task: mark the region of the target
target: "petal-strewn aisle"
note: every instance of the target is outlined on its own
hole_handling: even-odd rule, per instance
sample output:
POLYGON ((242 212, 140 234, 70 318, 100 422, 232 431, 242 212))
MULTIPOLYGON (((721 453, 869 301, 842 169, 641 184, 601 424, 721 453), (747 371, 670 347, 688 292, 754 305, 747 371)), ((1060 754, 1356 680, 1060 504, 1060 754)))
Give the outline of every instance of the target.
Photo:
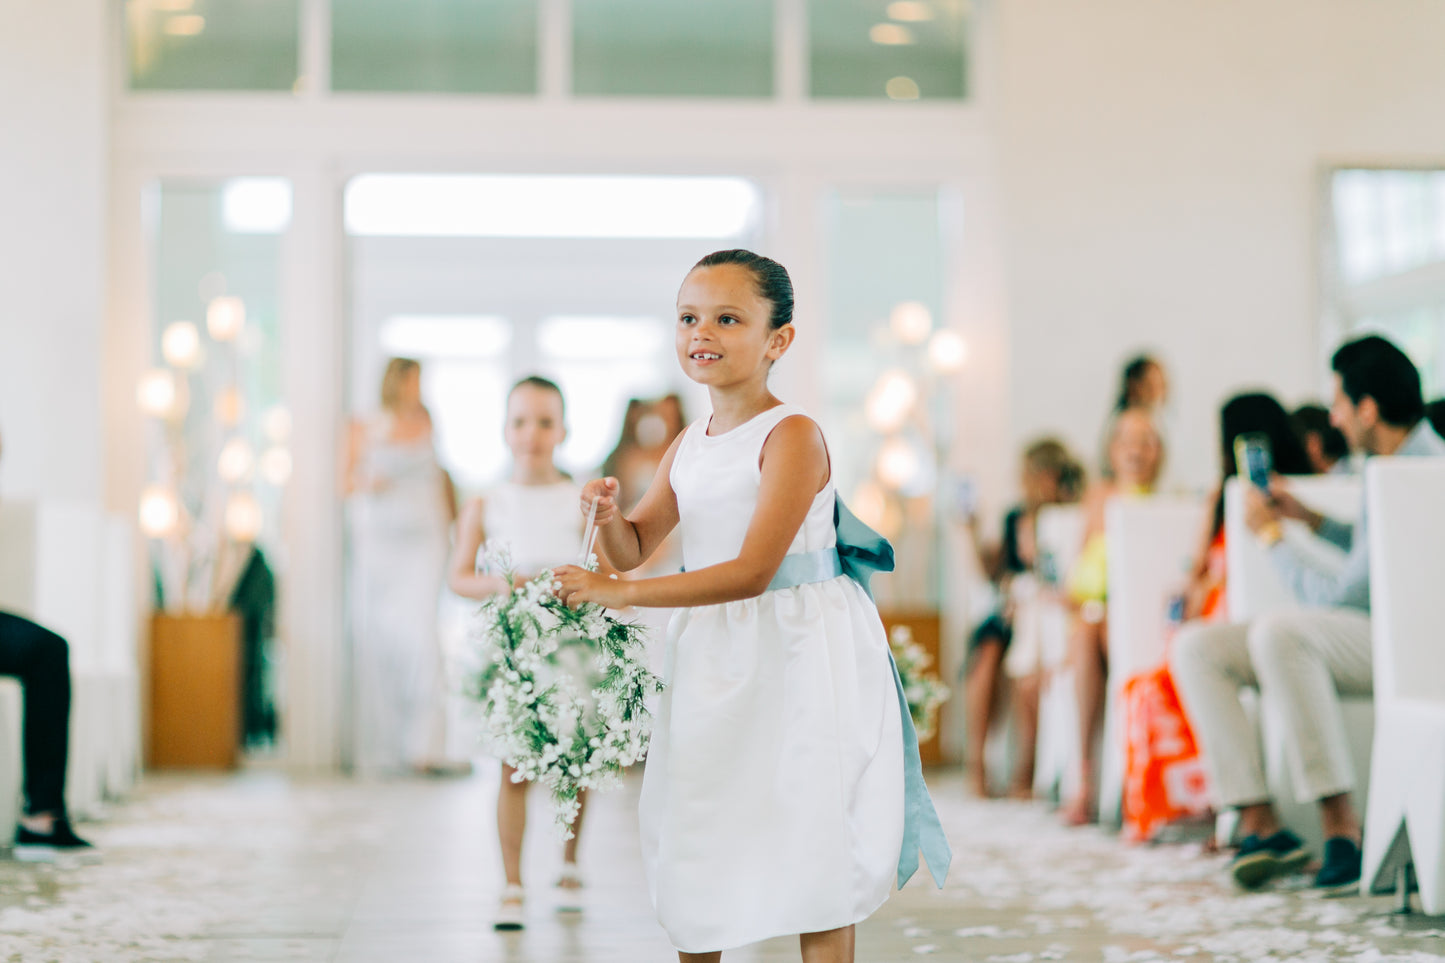
MULTIPOLYGON (((98 963, 119 960, 537 963, 628 963, 674 959, 650 913, 640 869, 633 816, 636 782, 595 802, 585 831, 582 862, 589 886, 583 914, 558 913, 551 888, 561 853, 538 793, 528 840, 529 922, 520 935, 493 933, 490 916, 498 888, 492 804, 496 777, 490 770, 469 780, 372 783, 297 780, 262 772, 230 778, 170 777, 148 781, 139 797, 91 829, 105 856, 99 865, 0 863, 0 961, 98 963)), ((1234 893, 1222 878, 1222 858, 1203 856, 1192 846, 1130 847, 1099 831, 1065 831, 1041 806, 966 801, 957 778, 935 780, 935 795, 955 849, 954 875, 941 893, 917 879, 858 932, 861 961, 976 960, 998 963, 1061 960, 1143 963, 1153 960, 1445 961, 1445 920, 1416 919, 1403 928, 1384 916, 1390 900, 1323 900, 1289 887, 1249 896, 1234 893)), ((797 959, 795 941, 776 941, 725 958, 764 963, 797 959)))

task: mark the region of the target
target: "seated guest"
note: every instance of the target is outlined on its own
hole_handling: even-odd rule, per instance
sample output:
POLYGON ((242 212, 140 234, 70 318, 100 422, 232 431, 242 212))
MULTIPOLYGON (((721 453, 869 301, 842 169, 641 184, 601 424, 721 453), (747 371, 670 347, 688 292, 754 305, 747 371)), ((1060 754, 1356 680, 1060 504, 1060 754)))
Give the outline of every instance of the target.
POLYGON ((1143 408, 1128 408, 1114 419, 1108 445, 1111 476, 1090 488, 1083 505, 1086 521, 1084 544, 1068 580, 1069 595, 1077 610, 1070 638, 1070 654, 1075 676, 1078 703, 1081 770, 1076 795, 1064 806, 1063 819, 1071 825, 1081 825, 1094 819, 1095 746, 1104 705, 1107 664, 1107 548, 1105 534, 1105 509, 1114 496, 1147 495, 1153 491, 1163 467, 1163 441, 1152 415, 1143 408))
POLYGON ((14 676, 23 690, 23 775, 25 807, 14 837, 18 855, 39 855, 43 849, 67 850, 88 849, 90 844, 73 833, 67 817, 64 800, 68 745, 68 724, 71 692, 67 642, 58 635, 26 619, 0 611, 0 675, 14 676))
POLYGON ((1312 465, 1312 474, 1349 473, 1351 469, 1348 444, 1342 433, 1332 424, 1329 411, 1323 406, 1308 404, 1298 408, 1291 417, 1294 431, 1304 446, 1312 465))
MULTIPOLYGON (((1174 678, 1201 747, 1220 804, 1238 809, 1244 839, 1230 872, 1241 886, 1257 887, 1276 875, 1300 870, 1312 857, 1297 836, 1282 826, 1267 787, 1260 744, 1240 698, 1241 686, 1254 687, 1281 723, 1303 798, 1318 801, 1326 843, 1315 885, 1333 895, 1357 889, 1361 868, 1359 819, 1350 800, 1354 784, 1339 696, 1372 694, 1372 670, 1367 519, 1354 526, 1324 516, 1302 505, 1277 478, 1267 493, 1252 486, 1246 491, 1246 521, 1303 607, 1266 614, 1245 625, 1188 625, 1176 637, 1171 660, 1174 678), (1316 570, 1282 537, 1281 522, 1295 518, 1350 553, 1338 575, 1316 570)), ((1352 445, 1370 455, 1443 456, 1445 443, 1425 422, 1419 375, 1405 354, 1383 338, 1371 336, 1343 345, 1333 358, 1336 391, 1331 418, 1352 445)))
POLYGON ((71 686, 67 642, 58 635, 18 615, 0 612, 0 675, 15 677, 21 685, 23 696, 22 753, 24 808, 15 836, 16 854, 28 858, 39 857, 52 850, 88 850, 91 845, 73 832, 68 821, 64 799, 67 764, 71 686))
POLYGON ((1273 396, 1261 393, 1248 393, 1232 397, 1220 411, 1220 424, 1222 479, 1212 498, 1212 508, 1185 594, 1185 620, 1210 619, 1222 612, 1225 587, 1224 484, 1238 473, 1235 446, 1238 438, 1247 434, 1263 435, 1269 442, 1276 471, 1283 475, 1304 475, 1316 473, 1314 463, 1294 431, 1290 416, 1273 396))
POLYGON ((966 700, 969 748, 967 755, 969 785, 980 798, 989 795, 984 761, 984 751, 1000 675, 1006 673, 1014 683, 1013 696, 1018 737, 1018 756, 1009 795, 1025 799, 1031 794, 1037 726, 1042 652, 1033 610, 1039 589, 1035 573, 1037 561, 1036 520, 1041 507, 1076 501, 1082 487, 1083 469, 1060 442, 1049 438, 1032 444, 1024 453, 1021 475, 1022 502, 1005 515, 1001 544, 984 546, 978 540, 976 518, 970 517, 969 528, 985 572, 997 588, 1000 607, 979 626, 972 637, 967 665, 966 700))
POLYGON ((1156 427, 1163 437, 1163 421, 1169 398, 1169 383, 1166 371, 1161 361, 1149 354, 1140 354, 1127 362, 1121 372, 1115 404, 1106 422, 1100 445, 1100 476, 1106 479, 1111 477, 1110 441, 1114 433, 1114 422, 1127 409, 1141 409, 1154 416, 1156 427))

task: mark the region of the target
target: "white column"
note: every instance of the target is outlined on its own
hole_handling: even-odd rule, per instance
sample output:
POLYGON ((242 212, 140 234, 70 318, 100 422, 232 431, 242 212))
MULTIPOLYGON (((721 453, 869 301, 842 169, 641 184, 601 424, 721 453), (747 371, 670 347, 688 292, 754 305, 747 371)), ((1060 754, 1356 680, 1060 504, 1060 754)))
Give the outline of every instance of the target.
POLYGON ((774 378, 776 391, 787 400, 821 415, 824 401, 821 371, 828 332, 828 321, 824 309, 826 294, 825 242, 820 230, 822 181, 815 175, 799 171, 790 171, 764 181, 765 188, 771 194, 762 253, 772 256, 786 266, 794 282, 798 337, 787 358, 778 368, 774 378))
POLYGON ((291 768, 332 770, 340 763, 347 677, 343 619, 342 522, 338 469, 342 422, 344 340, 341 310, 341 182, 330 169, 320 165, 293 173, 293 219, 286 241, 282 282, 284 393, 292 418, 294 465, 284 504, 281 612, 281 633, 285 656, 285 698, 281 736, 291 768))
POLYGON ((331 53, 331 11, 330 0, 303 0, 301 8, 299 77, 298 92, 313 103, 327 96, 330 91, 331 53))
POLYGON ((807 100, 809 83, 809 45, 807 15, 807 0, 775 0, 774 39, 774 95, 782 103, 799 104, 807 100))
POLYGON ((106 247, 110 58, 108 5, 100 0, 55 0, 49 3, 0 3, 0 213, 0 376, 0 437, 4 437, 0 476, 5 494, 61 496, 99 501, 103 491, 101 377, 106 247))
POLYGON ((557 101, 570 98, 572 83, 572 0, 541 0, 538 7, 539 93, 544 100, 557 101))

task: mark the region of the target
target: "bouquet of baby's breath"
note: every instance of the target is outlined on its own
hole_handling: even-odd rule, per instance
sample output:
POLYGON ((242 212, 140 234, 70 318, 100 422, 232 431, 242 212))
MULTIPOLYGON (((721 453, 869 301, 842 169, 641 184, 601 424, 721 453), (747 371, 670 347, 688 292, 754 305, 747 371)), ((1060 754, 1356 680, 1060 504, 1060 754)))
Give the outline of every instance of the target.
POLYGON ((890 647, 898 670, 904 693, 919 741, 924 743, 935 734, 939 707, 950 697, 950 691, 929 668, 933 661, 924 648, 915 641, 909 626, 897 625, 890 631, 890 647))
MULTIPOLYGON (((489 563, 505 574, 512 591, 484 602, 479 611, 471 638, 477 665, 469 674, 468 695, 482 703, 486 736, 500 758, 516 770, 515 781, 541 781, 551 792, 559 825, 568 838, 579 809, 579 791, 611 787, 623 770, 645 756, 652 723, 645 701, 662 690, 662 681, 645 667, 645 627, 614 618, 600 606, 589 604, 571 610, 558 599, 550 570, 518 586, 505 552, 488 553, 489 563)), ((596 556, 589 556, 588 568, 596 570, 596 556)))

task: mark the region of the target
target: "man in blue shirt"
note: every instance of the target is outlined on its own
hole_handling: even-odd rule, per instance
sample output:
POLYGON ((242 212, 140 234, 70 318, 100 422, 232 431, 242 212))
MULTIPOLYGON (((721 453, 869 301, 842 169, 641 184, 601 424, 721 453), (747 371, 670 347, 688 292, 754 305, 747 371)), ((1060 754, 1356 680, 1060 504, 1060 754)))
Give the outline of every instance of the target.
MULTIPOLYGON (((1247 624, 1186 626, 1176 639, 1171 660, 1174 678, 1197 736, 1220 804, 1238 809, 1244 840, 1230 871, 1240 885, 1253 889, 1274 876, 1303 868, 1311 856, 1299 838, 1282 826, 1267 788, 1258 736, 1238 696, 1241 687, 1255 687, 1282 725, 1301 799, 1318 800, 1325 839, 1324 861, 1314 883, 1330 895, 1356 890, 1360 874, 1360 821, 1351 801, 1354 780, 1339 695, 1372 695, 1372 673, 1368 542, 1364 512, 1354 526, 1325 516, 1300 503, 1277 478, 1268 493, 1249 485, 1245 493, 1247 524, 1302 607, 1270 613, 1247 624), (1343 570, 1330 574, 1315 567, 1281 536, 1283 520, 1296 519, 1348 553, 1343 570)), ((1419 374, 1403 352, 1384 338, 1369 336, 1343 345, 1332 360, 1336 389, 1330 417, 1352 446, 1368 455, 1445 457, 1445 444, 1426 421, 1419 374)))

